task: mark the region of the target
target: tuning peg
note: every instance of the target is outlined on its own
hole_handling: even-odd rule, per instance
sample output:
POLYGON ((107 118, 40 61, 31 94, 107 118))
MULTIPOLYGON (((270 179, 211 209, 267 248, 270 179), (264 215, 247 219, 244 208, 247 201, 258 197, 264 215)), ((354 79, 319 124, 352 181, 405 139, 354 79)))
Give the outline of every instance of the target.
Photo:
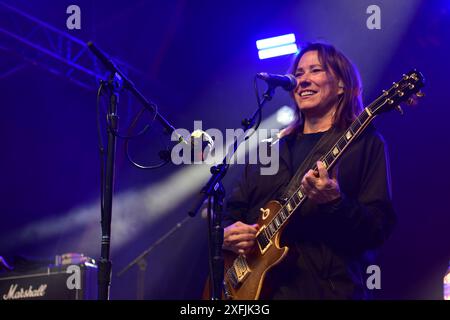
POLYGON ((421 98, 425 96, 425 94, 421 91, 420 91, 416 93, 416 96, 419 98, 421 98))
POLYGON ((404 113, 400 105, 398 105, 394 108, 398 111, 399 111, 399 112, 402 116, 404 113))

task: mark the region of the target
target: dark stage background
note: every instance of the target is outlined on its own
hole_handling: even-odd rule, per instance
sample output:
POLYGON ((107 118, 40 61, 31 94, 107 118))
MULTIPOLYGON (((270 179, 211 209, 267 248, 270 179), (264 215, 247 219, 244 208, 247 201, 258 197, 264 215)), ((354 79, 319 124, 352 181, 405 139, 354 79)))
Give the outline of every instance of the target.
MULTIPOLYGON (((99 158, 97 146, 96 79, 82 70, 72 69, 50 52, 56 52, 90 70, 103 70, 88 52, 83 52, 58 31, 85 42, 91 40, 118 60, 145 96, 157 103, 160 111, 175 127, 192 130, 194 120, 203 120, 203 128, 236 128, 256 107, 253 85, 253 74, 263 71, 284 74, 289 67, 291 55, 259 61, 255 44, 258 39, 294 32, 298 43, 317 40, 330 42, 347 54, 359 68, 364 85, 364 102, 369 103, 411 68, 418 68, 427 78, 426 95, 417 108, 406 108, 404 117, 392 112, 377 119, 376 125, 388 143, 391 160, 394 202, 398 217, 398 227, 380 252, 381 288, 376 294, 379 299, 442 299, 442 279, 450 259, 449 234, 450 175, 446 165, 450 163, 449 104, 450 1, 387 0, 383 1, 188 1, 184 0, 154 1, 54 1, 46 0, 32 1, 16 0, 0 2, 0 123, 1 150, 0 215, 0 256, 48 259, 65 252, 79 252, 97 259, 100 255, 99 158), (366 8, 374 3, 381 8, 381 30, 368 30, 366 8), (81 10, 81 30, 68 30, 66 7, 77 4, 81 10), (29 14, 29 18, 14 13, 12 7, 29 14), (13 37, 20 32, 27 43, 13 37)), ((111 299, 136 299, 137 266, 118 278, 117 273, 139 254, 185 218, 191 197, 209 177, 184 166, 169 165, 157 170, 145 171, 132 166, 125 156, 123 141, 119 141, 117 149, 112 248, 113 273, 111 299)), ((206 221, 198 216, 188 221, 147 255, 148 267, 145 277, 145 299, 198 299, 207 273, 206 221)), ((156 124, 151 132, 130 143, 130 152, 137 161, 148 164, 157 162, 157 154, 167 139, 156 124)), ((120 102, 120 126, 123 133, 141 106, 124 92, 120 102)), ((283 105, 290 104, 288 94, 280 90, 263 111, 267 117, 283 105)), ((226 179, 226 187, 237 175, 233 169, 226 179)), ((152 119, 147 114, 140 122, 140 128, 152 119)))

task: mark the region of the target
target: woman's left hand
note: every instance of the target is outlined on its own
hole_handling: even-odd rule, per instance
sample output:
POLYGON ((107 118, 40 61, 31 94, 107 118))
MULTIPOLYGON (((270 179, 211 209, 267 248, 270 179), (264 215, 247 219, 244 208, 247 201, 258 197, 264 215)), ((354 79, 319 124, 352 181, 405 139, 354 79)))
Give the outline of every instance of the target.
POLYGON ((317 164, 318 171, 318 175, 312 170, 310 170, 306 173, 301 182, 301 189, 304 194, 313 201, 319 204, 330 202, 337 199, 341 197, 339 185, 337 181, 337 173, 336 166, 332 173, 332 177, 330 178, 327 170, 321 161, 318 161, 317 164))

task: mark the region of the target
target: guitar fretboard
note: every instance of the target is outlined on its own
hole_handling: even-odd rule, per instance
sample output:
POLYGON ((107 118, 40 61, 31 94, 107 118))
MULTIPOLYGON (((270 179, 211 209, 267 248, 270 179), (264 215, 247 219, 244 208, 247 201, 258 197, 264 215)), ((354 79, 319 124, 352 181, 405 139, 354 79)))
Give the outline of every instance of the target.
MULTIPOLYGON (((337 141, 325 155, 320 158, 326 168, 330 170, 350 144, 360 135, 367 126, 374 118, 374 116, 370 110, 369 106, 360 113, 341 137, 337 141)), ((286 223, 292 214, 307 198, 298 187, 297 190, 291 195, 284 199, 284 204, 280 210, 259 234, 257 240, 262 248, 266 247, 275 235, 286 223)), ((317 166, 315 163, 312 170, 317 171, 317 166)))

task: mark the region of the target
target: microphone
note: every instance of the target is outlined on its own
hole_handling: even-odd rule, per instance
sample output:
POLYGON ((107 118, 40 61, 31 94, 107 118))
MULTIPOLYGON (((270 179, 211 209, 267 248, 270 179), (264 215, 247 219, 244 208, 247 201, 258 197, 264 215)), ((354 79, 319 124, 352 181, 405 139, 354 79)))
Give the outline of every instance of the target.
POLYGON ((260 72, 262 73, 257 73, 256 76, 261 79, 266 81, 269 85, 270 86, 276 87, 280 86, 281 87, 285 90, 287 91, 291 91, 295 89, 297 85, 297 82, 295 77, 291 74, 282 75, 266 73, 264 72, 260 72))
POLYGON ((211 153, 214 148, 214 141, 210 135, 204 131, 199 129, 192 132, 190 136, 191 158, 191 163, 196 163, 203 162, 211 153))

